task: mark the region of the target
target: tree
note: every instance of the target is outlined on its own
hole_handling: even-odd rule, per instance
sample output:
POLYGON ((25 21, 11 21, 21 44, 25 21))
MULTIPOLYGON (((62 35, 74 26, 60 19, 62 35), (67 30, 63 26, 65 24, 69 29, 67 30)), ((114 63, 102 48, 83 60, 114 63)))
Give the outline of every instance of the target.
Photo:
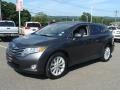
POLYGON ((32 17, 32 21, 36 21, 42 23, 43 25, 48 23, 49 19, 47 15, 45 13, 41 12, 38 13, 34 16, 32 17))
MULTIPOLYGON (((112 21, 113 23, 114 19, 105 17, 96 16, 92 16, 93 17, 93 21, 91 22, 95 23, 99 23, 109 25, 112 21)), ((85 12, 83 12, 83 13, 80 18, 81 21, 87 21, 87 16, 88 18, 89 23, 91 19, 91 15, 92 14, 85 12)))
MULTIPOLYGON (((2 2, 2 19, 5 20, 13 20, 16 24, 17 26, 18 24, 18 12, 16 10, 16 5, 10 2, 10 3, 3 1, 2 2)), ((21 13, 21 23, 23 26, 24 22, 32 20, 31 19, 31 15, 28 10, 26 10, 24 9, 21 13)))
POLYGON ((81 21, 87 21, 87 18, 89 23, 91 19, 91 14, 86 12, 83 12, 83 13, 80 18, 81 21))

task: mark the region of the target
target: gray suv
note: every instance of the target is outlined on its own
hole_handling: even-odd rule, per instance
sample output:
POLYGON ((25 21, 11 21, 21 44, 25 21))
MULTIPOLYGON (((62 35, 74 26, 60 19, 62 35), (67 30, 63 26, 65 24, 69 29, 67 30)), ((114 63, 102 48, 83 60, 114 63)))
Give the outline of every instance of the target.
POLYGON ((101 58, 102 61, 109 61, 111 57, 112 52, 114 48, 114 42, 112 34, 107 28, 106 26, 97 24, 90 23, 72 22, 61 22, 57 23, 51 24, 41 29, 41 30, 31 34, 31 35, 26 36, 15 39, 11 42, 10 43, 6 53, 7 60, 9 65, 13 67, 16 70, 20 72, 36 74, 44 74, 48 77, 52 79, 60 78, 62 76, 66 74, 68 67, 70 67, 77 64, 86 62, 94 59, 101 58))

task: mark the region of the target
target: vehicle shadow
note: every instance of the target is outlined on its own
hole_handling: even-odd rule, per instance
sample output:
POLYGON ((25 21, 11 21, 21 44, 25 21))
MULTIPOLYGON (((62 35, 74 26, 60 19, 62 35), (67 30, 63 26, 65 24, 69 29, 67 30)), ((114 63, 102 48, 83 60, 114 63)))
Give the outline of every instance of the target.
POLYGON ((19 74, 25 77, 28 77, 38 79, 40 79, 43 80, 48 78, 44 75, 38 74, 34 74, 24 73, 14 68, 15 67, 17 67, 12 64, 8 62, 7 63, 11 68, 13 68, 14 71, 19 74))
POLYGON ((8 37, 4 38, 0 38, 0 42, 10 42, 14 39, 18 37, 12 37, 14 38, 8 37))
POLYGON ((103 62, 99 59, 94 59, 96 60, 92 60, 84 63, 78 64, 73 66, 68 69, 68 72, 74 71, 74 70, 78 69, 89 66, 90 65, 100 62, 103 62))
MULTIPOLYGON (((74 71, 74 70, 78 69, 89 66, 90 65, 100 62, 105 62, 103 61, 99 58, 99 59, 90 60, 90 61, 84 63, 78 64, 73 66, 68 69, 69 71, 68 72, 74 71)), ((110 60, 113 56, 111 54, 110 60)))
MULTIPOLYGON (((68 67, 68 72, 66 72, 66 75, 70 72, 75 70, 78 69, 85 67, 98 62, 102 62, 101 61, 100 59, 94 59, 96 60, 92 60, 85 63, 78 64, 69 68, 68 67)), ((43 80, 48 79, 45 75, 37 75, 27 74, 15 71, 18 73, 22 75, 23 76, 32 78, 39 79, 43 80)))
POLYGON ((120 43, 120 41, 115 41, 115 43, 120 43))
POLYGON ((31 74, 23 73, 16 71, 16 72, 25 77, 34 78, 35 79, 39 79, 43 80, 48 79, 45 75, 39 74, 40 75, 31 74))
POLYGON ((119 39, 115 39, 114 42, 116 43, 120 43, 120 40, 119 39))

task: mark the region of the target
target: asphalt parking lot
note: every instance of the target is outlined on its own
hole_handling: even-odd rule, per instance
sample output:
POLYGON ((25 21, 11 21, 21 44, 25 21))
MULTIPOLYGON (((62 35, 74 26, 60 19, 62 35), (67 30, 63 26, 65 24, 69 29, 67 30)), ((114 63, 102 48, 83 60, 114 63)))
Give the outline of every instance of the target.
POLYGON ((111 61, 104 63, 106 62, 100 62, 99 60, 95 60, 87 63, 78 65, 74 67, 70 68, 70 72, 65 76, 59 79, 55 80, 50 80, 43 76, 27 75, 23 75, 16 72, 11 68, 7 65, 5 55, 6 48, 8 44, 8 42, 0 42, 0 90, 120 90, 120 43, 119 43, 114 44, 116 45, 115 50, 111 59, 111 61))

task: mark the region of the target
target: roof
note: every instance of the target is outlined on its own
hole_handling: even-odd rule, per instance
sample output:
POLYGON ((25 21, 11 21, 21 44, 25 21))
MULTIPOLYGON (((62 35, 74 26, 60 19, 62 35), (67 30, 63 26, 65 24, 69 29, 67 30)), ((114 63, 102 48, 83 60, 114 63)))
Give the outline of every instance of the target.
POLYGON ((58 22, 56 23, 67 24, 86 24, 90 22, 83 22, 75 21, 77 22, 68 21, 66 22, 58 22))
POLYGON ((32 21, 34 22, 31 21, 29 22, 25 22, 28 23, 39 23, 41 22, 36 22, 32 21))
POLYGON ((104 24, 100 24, 87 22, 81 22, 77 21, 79 22, 75 22, 69 21, 71 22, 57 22, 59 25, 59 23, 64 24, 69 24, 73 25, 82 24, 90 24, 97 25, 106 26, 104 24))

